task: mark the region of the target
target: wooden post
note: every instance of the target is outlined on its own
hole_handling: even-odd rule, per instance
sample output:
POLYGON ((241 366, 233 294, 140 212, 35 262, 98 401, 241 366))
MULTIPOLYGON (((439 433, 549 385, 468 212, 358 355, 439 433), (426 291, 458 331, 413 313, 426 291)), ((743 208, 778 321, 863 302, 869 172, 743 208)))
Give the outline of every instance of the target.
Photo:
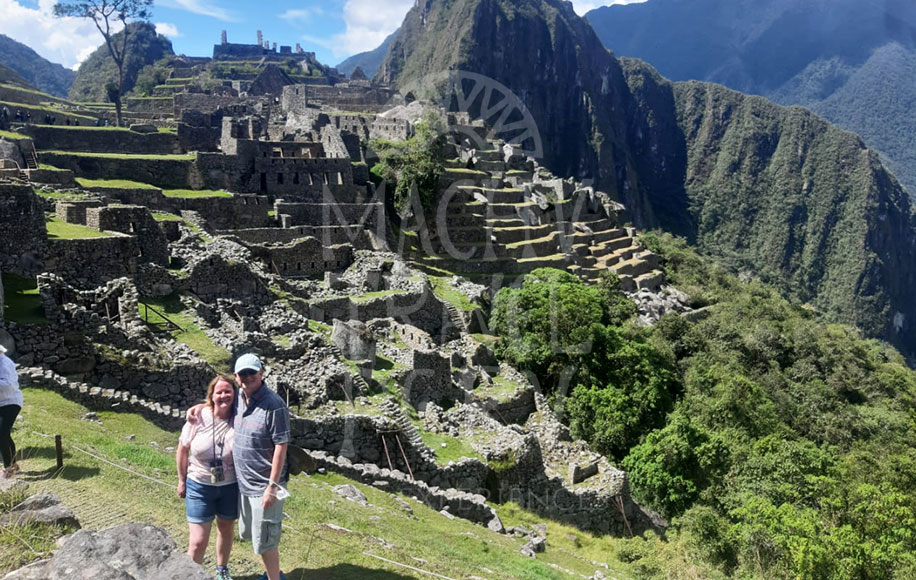
POLYGON ((61 435, 55 435, 55 445, 56 457, 57 469, 59 470, 63 468, 62 442, 62 438, 61 435))

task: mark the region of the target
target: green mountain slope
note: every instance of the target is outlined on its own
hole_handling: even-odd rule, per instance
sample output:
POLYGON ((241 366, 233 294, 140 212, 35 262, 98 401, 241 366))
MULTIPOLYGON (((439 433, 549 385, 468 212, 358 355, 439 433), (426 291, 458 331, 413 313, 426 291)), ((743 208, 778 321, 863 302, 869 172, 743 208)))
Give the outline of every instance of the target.
POLYGON ((672 80, 700 80, 720 83, 740 91, 762 95, 782 104, 806 106, 842 127, 860 134, 869 146, 882 153, 891 168, 912 195, 916 195, 916 139, 911 112, 913 99, 913 71, 916 64, 916 4, 902 0, 818 0, 795 2, 790 0, 738 1, 712 0, 653 0, 647 3, 604 7, 589 12, 586 16, 605 45, 619 55, 643 58, 672 80))
POLYGON ((34 89, 21 75, 1 64, 0 65, 0 83, 18 86, 19 87, 34 89))
MULTIPOLYGON (((166 37, 157 34, 153 25, 145 22, 129 23, 130 30, 128 41, 127 55, 124 66, 124 80, 123 93, 127 94, 133 87, 136 82, 139 71, 145 66, 153 63, 165 56, 174 55, 171 43, 166 37)), ((98 48, 81 64, 69 93, 70 101, 107 102, 105 86, 108 81, 117 82, 117 69, 109 54, 107 47, 103 44, 98 48)), ((123 32, 114 35, 114 42, 121 42, 123 32)))
POLYGON ((498 81, 522 99, 546 144, 543 162, 558 174, 594 179, 598 187, 617 195, 628 207, 637 226, 662 227, 685 236, 735 268, 747 270, 773 282, 794 299, 814 304, 838 320, 856 323, 870 335, 889 339, 909 353, 916 353, 916 303, 910 298, 916 271, 916 228, 910 204, 901 186, 856 136, 835 128, 806 110, 787 108, 708 84, 671 85, 647 65, 628 60, 624 65, 604 49, 589 26, 573 13, 569 4, 547 0, 529 0, 513 3, 496 0, 430 0, 411 9, 379 72, 379 78, 402 87, 444 70, 468 70, 498 81))
POLYGON ((60 97, 66 97, 69 89, 76 76, 75 72, 65 68, 61 65, 46 60, 29 47, 4 35, 0 34, 0 63, 19 74, 30 84, 42 91, 60 97))

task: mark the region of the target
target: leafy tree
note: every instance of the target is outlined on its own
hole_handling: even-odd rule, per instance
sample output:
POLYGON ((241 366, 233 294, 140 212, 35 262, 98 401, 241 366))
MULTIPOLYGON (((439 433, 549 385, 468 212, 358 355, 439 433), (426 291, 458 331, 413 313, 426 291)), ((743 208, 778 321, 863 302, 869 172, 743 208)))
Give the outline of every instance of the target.
POLYGON ((54 5, 54 14, 58 17, 90 18, 103 37, 110 55, 118 70, 117 91, 107 90, 115 105, 118 126, 122 126, 122 102, 124 79, 124 64, 127 51, 128 33, 127 20, 147 20, 151 15, 152 0, 84 0, 75 2, 62 2, 54 5), (119 21, 123 32, 121 45, 113 42, 115 33, 111 28, 119 21))
POLYGON ((424 112, 420 122, 415 125, 415 135, 404 141, 374 140, 370 141, 370 146, 379 157, 379 163, 372 168, 372 173, 395 186, 395 205, 401 211, 408 210, 410 202, 411 188, 415 186, 419 195, 422 206, 426 209, 432 208, 439 189, 440 178, 443 172, 444 164, 443 150, 446 134, 443 120, 432 110, 424 112))

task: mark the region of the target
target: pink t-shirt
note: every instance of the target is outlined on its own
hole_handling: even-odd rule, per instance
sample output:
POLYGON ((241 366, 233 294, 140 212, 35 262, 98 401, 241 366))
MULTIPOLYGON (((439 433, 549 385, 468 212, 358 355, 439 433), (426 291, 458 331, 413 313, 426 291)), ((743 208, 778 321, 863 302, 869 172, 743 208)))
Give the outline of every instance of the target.
POLYGON ((196 482, 208 485, 227 485, 236 481, 232 452, 234 433, 231 420, 214 419, 212 411, 206 406, 200 414, 200 418, 195 424, 185 423, 179 439, 179 444, 190 448, 189 454, 188 477, 196 482), (222 456, 224 477, 223 482, 211 483, 210 475, 210 464, 214 457, 222 456))

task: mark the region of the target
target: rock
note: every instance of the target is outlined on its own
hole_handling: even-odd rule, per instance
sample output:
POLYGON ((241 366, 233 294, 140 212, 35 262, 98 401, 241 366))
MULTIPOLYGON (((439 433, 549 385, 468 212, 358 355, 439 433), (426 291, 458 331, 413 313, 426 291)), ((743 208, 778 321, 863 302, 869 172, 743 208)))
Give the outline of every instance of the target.
POLYGON ((69 527, 79 528, 80 524, 72 511, 68 508, 60 504, 60 500, 52 494, 42 493, 33 496, 20 503, 15 509, 7 513, 0 515, 0 526, 5 526, 16 523, 20 525, 33 523, 42 524, 54 524, 69 527))
POLYGON ((289 466, 289 471, 291 475, 297 475, 301 473, 311 474, 316 472, 317 464, 310 454, 300 447, 293 445, 289 445, 287 455, 289 466))
POLYGON ((524 554, 524 550, 527 549, 534 553, 544 552, 546 548, 546 539, 539 537, 532 537, 528 541, 522 549, 524 554))
POLYGON ((497 514, 493 511, 493 516, 491 520, 487 524, 487 528, 503 535, 506 531, 503 524, 497 514))
POLYGON ((205 569, 188 558, 186 554, 180 553, 166 531, 155 526, 133 523, 118 526, 101 531, 80 530, 69 538, 51 559, 34 564, 8 574, 3 580, 44 580, 48 578, 67 578, 73 580, 159 580, 169 578, 180 578, 184 580, 208 580, 212 577, 205 569))
POLYGON ((547 524, 543 523, 539 524, 535 524, 533 527, 535 532, 540 538, 547 539, 547 524))
POLYGON ((363 360, 374 361, 376 352, 376 341, 364 323, 356 320, 346 321, 335 319, 333 325, 331 340, 340 350, 345 357, 351 360, 363 360))
POLYGON ((342 485, 336 486, 333 489, 337 494, 346 499, 364 506, 368 505, 368 498, 357 488, 351 484, 346 484, 342 485))
POLYGON ((96 412, 87 412, 81 419, 85 421, 100 422, 100 421, 96 412))
POLYGON ((448 509, 443 508, 439 513, 444 516, 451 520, 455 520, 455 516, 448 511, 446 510, 448 509))
MULTIPOLYGON (((16 343, 14 337, 4 329, 0 328, 0 345, 4 346, 7 350, 7 355, 11 358, 16 359, 16 343)), ((25 357, 20 357, 19 364, 27 364, 21 359, 25 357)), ((2 298, 2 292, 0 292, 0 298, 2 298)))

